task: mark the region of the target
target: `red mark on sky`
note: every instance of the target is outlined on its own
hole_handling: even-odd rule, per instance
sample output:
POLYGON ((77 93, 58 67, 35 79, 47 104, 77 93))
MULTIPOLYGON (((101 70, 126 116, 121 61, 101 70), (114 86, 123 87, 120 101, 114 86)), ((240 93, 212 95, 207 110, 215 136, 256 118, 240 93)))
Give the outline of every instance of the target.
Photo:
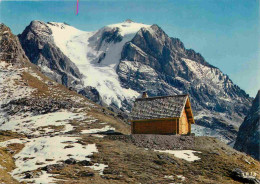
POLYGON ((79 0, 77 0, 77 4, 76 15, 78 15, 79 5, 79 0))

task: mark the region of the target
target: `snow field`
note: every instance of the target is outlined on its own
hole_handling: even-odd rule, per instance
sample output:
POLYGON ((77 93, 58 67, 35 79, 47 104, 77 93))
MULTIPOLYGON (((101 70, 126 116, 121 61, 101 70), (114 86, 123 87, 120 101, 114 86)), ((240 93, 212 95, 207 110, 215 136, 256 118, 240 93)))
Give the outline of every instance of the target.
POLYGON ((70 26, 59 23, 54 23, 48 24, 49 28, 52 29, 54 41, 61 50, 67 56, 76 64, 80 71, 84 76, 84 85, 95 87, 99 92, 106 104, 114 104, 120 108, 122 106, 121 102, 125 99, 129 100, 140 95, 135 91, 130 89, 126 89, 121 86, 116 70, 117 65, 120 61, 122 49, 126 42, 130 41, 141 28, 147 28, 151 26, 127 21, 124 22, 107 26, 95 32, 86 32, 78 30, 70 26), (101 38, 104 32, 116 30, 114 29, 119 29, 119 34, 124 38, 119 42, 112 42, 108 43, 104 41, 101 43, 101 38), (105 55, 100 63, 97 61, 105 55), (101 44, 100 47, 97 46, 101 44))
MULTIPOLYGON (((32 179, 24 179, 24 172, 36 170, 37 169, 49 165, 56 164, 67 159, 72 158, 78 161, 89 160, 91 159, 86 157, 94 153, 98 153, 98 150, 95 144, 82 145, 76 141, 81 137, 72 137, 64 135, 50 137, 48 136, 35 138, 33 139, 23 139, 25 140, 18 139, 14 139, 3 142, 1 142, 0 146, 4 147, 10 144, 17 143, 24 143, 25 147, 17 154, 14 156, 16 168, 11 173, 13 177, 19 181, 32 181, 35 183, 40 183, 43 181, 47 183, 55 182, 56 179, 54 179, 52 174, 49 174, 44 171, 38 172, 39 176, 32 179)), ((99 171, 100 175, 102 175, 104 170, 108 166, 104 164, 96 163, 92 166, 85 166, 94 170, 99 171)))
POLYGON ((43 114, 35 116, 31 116, 24 118, 17 116, 12 117, 7 123, 1 124, 0 125, 0 129, 3 130, 16 130, 16 132, 27 134, 37 135, 49 133, 53 132, 52 129, 46 128, 42 129, 41 127, 50 126, 48 125, 61 126, 65 126, 61 133, 64 133, 73 130, 73 125, 72 127, 69 123, 70 120, 82 120, 86 118, 84 115, 77 113, 70 112, 66 110, 45 114, 43 114))
MULTIPOLYGON (((80 137, 58 136, 53 137, 42 137, 31 139, 27 139, 25 146, 19 153, 14 156, 15 160, 15 164, 17 168, 12 171, 12 176, 19 181, 25 181, 23 173, 27 171, 31 171, 48 165, 55 164, 70 158, 73 158, 79 161, 86 160, 90 161, 90 158, 85 157, 93 154, 98 151, 95 144, 82 145, 77 142, 80 137), (67 148, 65 147, 72 144, 72 147, 67 148)), ((46 179, 46 181, 52 181, 51 175, 44 172, 42 177, 41 175, 39 181, 41 181, 41 178, 46 179)), ((1 144, 6 145, 16 142, 17 143, 21 143, 21 141, 17 141, 13 140, 14 141, 8 141, 1 144)), ((103 170, 98 165, 93 167, 94 170, 103 170)))
POLYGON ((156 151, 164 153, 173 154, 175 157, 186 160, 187 161, 192 162, 196 160, 200 160, 200 158, 199 157, 194 155, 193 153, 201 153, 201 152, 190 150, 153 150, 156 151))

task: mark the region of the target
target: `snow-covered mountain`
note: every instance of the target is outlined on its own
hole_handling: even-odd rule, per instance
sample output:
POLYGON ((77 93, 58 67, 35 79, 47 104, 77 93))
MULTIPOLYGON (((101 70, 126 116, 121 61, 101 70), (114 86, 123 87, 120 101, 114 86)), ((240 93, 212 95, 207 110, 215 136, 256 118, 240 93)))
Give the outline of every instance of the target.
POLYGON ((71 69, 75 72, 68 72, 61 67, 60 70, 73 78, 71 84, 62 83, 68 86, 72 86, 77 89, 80 93, 84 94, 81 90, 83 89, 82 82, 84 83, 84 86, 90 86, 95 88, 101 96, 104 102, 110 105, 112 104, 121 109, 123 101, 131 101, 134 96, 139 96, 138 92, 132 90, 123 88, 120 83, 116 70, 120 60, 121 54, 124 44, 132 39, 137 31, 142 27, 146 27, 149 25, 128 22, 107 26, 95 32, 84 32, 62 23, 55 23, 51 22, 46 24, 39 21, 33 21, 19 37, 24 48, 32 62, 40 66, 47 75, 53 78, 49 73, 53 73, 53 68, 52 63, 46 62, 44 60, 58 60, 58 65, 63 66, 64 60, 60 60, 55 51, 59 50, 69 59, 68 63, 78 66, 71 69), (39 55, 43 57, 34 56, 28 53, 36 53, 31 49, 42 48, 37 43, 43 43, 43 45, 51 45, 57 49, 55 50, 50 50, 47 54, 41 50, 39 55), (47 31, 49 39, 43 37, 47 31), (51 58, 47 56, 50 53, 55 56, 51 58))
POLYGON ((46 23, 39 21, 33 21, 24 31, 19 37, 26 54, 31 61, 41 67, 43 72, 57 81, 74 88, 80 93, 97 101, 101 100, 107 104, 126 112, 130 111, 133 100, 143 91, 147 91, 150 96, 168 95, 188 93, 190 95, 193 109, 197 123, 193 128, 193 132, 200 135, 208 135, 218 137, 227 143, 234 141, 239 127, 244 117, 248 112, 250 103, 252 99, 217 68, 211 65, 198 53, 191 49, 186 49, 183 44, 179 39, 169 37, 158 25, 148 25, 137 23, 128 20, 121 23, 106 26, 94 32, 90 32, 82 31, 63 23, 46 23), (70 80, 57 80, 57 78, 65 78, 70 80))
MULTIPOLYGON (((218 184, 243 182, 248 183, 259 183, 260 163, 252 158, 236 151, 223 143, 213 138, 207 137, 160 135, 130 135, 130 126, 116 117, 116 114, 97 104, 43 75, 37 66, 31 63, 25 54, 17 38, 6 25, 0 23, 0 161, 0 183, 33 183, 37 184, 48 183, 91 183, 95 184, 106 183, 118 183, 122 184, 133 183, 146 183, 150 181, 154 183, 214 183, 218 184), (247 176, 249 172, 255 172, 257 176, 247 176)), ((54 45, 48 44, 49 48, 43 52, 39 49, 43 59, 47 51, 53 49, 59 53, 51 52, 51 57, 65 56, 54 45)), ((62 63, 55 61, 51 64, 55 65, 57 74, 55 79, 59 79, 62 63)))

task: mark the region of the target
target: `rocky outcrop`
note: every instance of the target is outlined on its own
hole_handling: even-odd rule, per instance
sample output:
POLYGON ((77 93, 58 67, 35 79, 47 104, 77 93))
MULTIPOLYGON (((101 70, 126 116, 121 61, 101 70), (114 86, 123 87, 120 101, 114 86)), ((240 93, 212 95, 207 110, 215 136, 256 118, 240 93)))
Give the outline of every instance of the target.
POLYGON ((52 31, 46 24, 40 21, 32 21, 30 25, 26 27, 22 34, 18 35, 21 44, 26 54, 31 62, 41 67, 44 74, 58 82, 68 87, 77 85, 83 83, 80 81, 81 75, 78 69, 60 50, 55 44, 53 39, 51 35, 52 31))
POLYGON ((32 115, 45 114, 58 111, 58 110, 63 109, 69 109, 73 107, 79 107, 73 101, 69 99, 63 100, 57 100, 49 98, 46 99, 34 98, 29 99, 25 98, 21 98, 23 99, 13 100, 12 100, 8 103, 1 106, 2 110, 6 112, 10 116, 16 115, 14 114, 19 113, 23 113, 30 112, 32 115))
POLYGON ((260 180, 253 175, 249 175, 249 173, 247 172, 245 172, 238 168, 237 168, 233 170, 231 176, 234 180, 244 183, 253 184, 260 184, 260 180))
POLYGON ((244 117, 249 110, 248 106, 252 99, 241 89, 230 80, 228 76, 224 74, 217 68, 211 65, 198 53, 191 49, 186 49, 181 41, 176 38, 170 38, 158 25, 154 25, 149 28, 142 28, 130 42, 126 43, 123 49, 121 57, 121 61, 117 69, 118 74, 122 85, 126 88, 130 88, 139 92, 147 91, 150 96, 159 96, 179 94, 190 94, 192 106, 196 120, 196 124, 211 129, 210 135, 220 134, 224 141, 227 142, 234 140, 236 137, 237 130, 244 117))
POLYGON ((78 93, 97 103, 102 104, 102 100, 99 93, 96 89, 96 88, 89 86, 86 87, 78 91, 78 93))
POLYGON ((87 95, 91 92, 92 96, 88 95, 86 97, 95 102, 100 102, 95 100, 97 99, 100 100, 101 96, 93 96, 94 94, 90 91, 86 91, 83 86, 82 75, 76 65, 65 55, 63 53, 56 45, 52 36, 52 30, 48 27, 46 23, 39 21, 32 21, 29 26, 28 25, 22 34, 18 35, 21 44, 27 56, 31 62, 39 66, 44 74, 55 81, 66 86, 66 87, 75 89, 77 91, 85 91, 87 95))
POLYGON ((235 143, 234 148, 238 150, 246 153, 258 160, 260 160, 260 91, 258 91, 258 93, 252 104, 252 106, 248 115, 247 115, 239 129, 238 135, 235 143))
POLYGON ((6 61, 6 62, 14 64, 19 65, 23 64, 27 58, 19 42, 18 38, 14 35, 12 33, 10 29, 11 28, 9 28, 3 24, 0 24, 0 57, 1 61, 6 61))

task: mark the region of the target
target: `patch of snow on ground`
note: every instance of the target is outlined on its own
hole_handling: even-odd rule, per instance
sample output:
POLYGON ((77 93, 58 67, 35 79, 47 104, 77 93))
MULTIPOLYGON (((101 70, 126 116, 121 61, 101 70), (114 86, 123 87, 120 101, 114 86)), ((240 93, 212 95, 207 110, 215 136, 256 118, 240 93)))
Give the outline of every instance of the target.
POLYGON ((35 89, 32 88, 27 86, 21 85, 18 83, 22 81, 21 74, 26 70, 24 69, 19 69, 15 68, 11 65, 7 65, 4 61, 1 61, 0 70, 0 104, 5 104, 9 102, 10 100, 14 100, 26 97, 29 97, 30 95, 35 89))
POLYGON ((174 179, 174 176, 172 175, 165 175, 164 178, 169 179, 174 179))
POLYGON ((187 161, 192 162, 196 160, 197 160, 201 159, 199 157, 194 155, 193 153, 201 153, 201 152, 190 150, 154 150, 159 152, 173 154, 175 157, 186 160, 187 161))
MULTIPOLYGON (((31 182, 35 184, 39 184, 52 183, 57 183, 57 181, 61 181, 62 180, 58 179, 52 177, 56 175, 52 174, 50 174, 45 171, 41 171, 39 174, 39 177, 31 179, 27 179, 24 181, 28 182, 31 182)), ((23 181, 25 180, 21 180, 23 181)))
MULTIPOLYGON (((32 94, 31 93, 35 91, 36 90, 32 88, 21 84, 19 83, 23 82, 21 77, 22 73, 26 70, 24 68, 20 68, 20 69, 14 67, 10 64, 7 63, 3 61, 0 61, 0 106, 8 103, 12 100, 15 100, 23 98, 28 97, 32 94)), ((0 124, 6 121, 8 118, 6 114, 3 110, 4 109, 0 108, 0 124)))
POLYGON ((181 175, 177 175, 177 178, 181 179, 181 181, 185 181, 186 178, 185 177, 181 175))
POLYGON ((102 138, 106 137, 104 136, 106 135, 93 134, 92 135, 93 137, 102 138))
MULTIPOLYGON (((174 176, 172 175, 165 175, 164 178, 172 180, 174 180, 174 176)), ((180 179, 182 180, 180 181, 185 181, 186 178, 184 176, 180 175, 176 175, 177 178, 180 179)))
POLYGON ((31 75, 36 78, 40 81, 42 81, 42 78, 36 73, 31 71, 30 74, 31 75))
POLYGON ((26 143, 24 148, 20 152, 14 156, 15 162, 17 168, 12 171, 12 176, 18 180, 21 181, 25 175, 21 174, 26 171, 32 171, 44 166, 58 163, 60 161, 68 159, 73 158, 80 161, 85 160, 90 160, 90 158, 86 158, 86 156, 91 155, 95 152, 99 152, 98 151, 95 144, 82 145, 76 142, 80 137, 58 136, 52 137, 42 137, 31 139, 30 138, 30 142, 26 143), (66 145, 74 145, 70 148, 65 148, 66 145), (51 161, 46 161, 46 159, 54 159, 51 161), (32 159, 25 159, 30 158, 32 159))
POLYGON ((0 169, 7 169, 1 165, 0 164, 0 169))
POLYGON ((96 163, 92 166, 85 166, 91 168, 94 170, 99 171, 99 174, 102 175, 103 175, 103 172, 106 167, 108 167, 108 165, 96 163))
MULTIPOLYGON (((15 130, 16 132, 29 134, 38 135, 40 131, 36 131, 37 128, 51 125, 58 126, 64 125, 66 127, 60 132, 67 132, 73 130, 73 126, 69 125, 69 120, 77 119, 78 120, 84 119, 84 115, 77 113, 73 113, 66 110, 45 114, 43 114, 35 116, 31 116, 24 118, 23 118, 16 116, 11 118, 8 122, 0 124, 0 129, 3 130, 15 130)), ((45 133, 51 132, 47 130, 49 129, 44 129, 48 132, 45 133)))

